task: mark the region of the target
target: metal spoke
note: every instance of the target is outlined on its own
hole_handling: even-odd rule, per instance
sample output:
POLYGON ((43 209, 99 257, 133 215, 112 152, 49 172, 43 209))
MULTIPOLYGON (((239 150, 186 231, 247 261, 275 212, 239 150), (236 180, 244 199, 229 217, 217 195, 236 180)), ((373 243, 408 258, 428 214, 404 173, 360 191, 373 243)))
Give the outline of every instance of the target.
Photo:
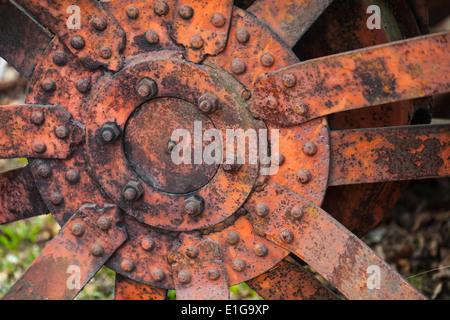
POLYGON ((127 238, 125 229, 116 225, 120 220, 118 208, 114 205, 105 205, 102 209, 90 203, 81 207, 53 239, 19 279, 5 295, 2 299, 9 300, 13 299, 32 300, 50 300, 73 299, 80 291, 127 238), (100 218, 110 223, 99 223, 100 218))
POLYGON ((450 66, 447 62, 450 58, 450 32, 425 36, 325 57, 297 64, 259 77, 255 83, 251 112, 255 115, 283 126, 299 124, 311 119, 339 112, 427 96, 450 91, 450 66))
POLYGON ((258 0, 250 7, 246 10, 254 15, 261 21, 267 25, 288 45, 293 47, 302 36, 323 12, 332 2, 334 0, 290 0, 286 1, 268 0, 258 0))
POLYGON ((10 1, 6 0, 1 0, 0 5, 0 56, 4 58, 8 63, 29 80, 46 47, 48 46, 53 36, 20 8, 10 1))
MULTIPOLYGON (((81 142, 84 136, 84 126, 71 120, 71 115, 59 106, 27 104, 28 105, 0 106, 0 158, 32 157, 33 158, 55 158, 62 159, 66 158, 70 155, 72 145, 81 142)), ((44 81, 42 86, 53 85, 44 81)))
POLYGON ((123 276, 119 274, 116 274, 115 290, 115 294, 114 299, 117 300, 166 300, 167 296, 167 289, 158 288, 139 282, 133 280, 129 278, 123 276))
POLYGON ((333 300, 337 299, 336 295, 324 286, 299 264, 292 259, 286 258, 270 270, 263 274, 246 282, 249 286, 259 294, 263 299, 280 300, 333 300))
POLYGON ((422 125, 402 127, 394 127, 335 131, 331 131, 331 159, 329 185, 341 185, 419 179, 445 177, 450 176, 450 125, 422 125))
POLYGON ((272 184, 259 194, 252 197, 247 205, 254 228, 260 234, 264 234, 268 239, 289 250, 310 265, 325 278, 336 288, 349 299, 424 299, 425 297, 414 288, 393 269, 360 240, 326 212, 293 192, 283 189, 278 185, 272 184), (269 213, 265 216, 258 215, 255 207, 262 204, 266 205, 269 213))
POLYGON ((49 210, 42 199, 36 186, 28 165, 17 169, 1 173, 0 176, 0 224, 5 224, 32 217, 49 213, 49 210))

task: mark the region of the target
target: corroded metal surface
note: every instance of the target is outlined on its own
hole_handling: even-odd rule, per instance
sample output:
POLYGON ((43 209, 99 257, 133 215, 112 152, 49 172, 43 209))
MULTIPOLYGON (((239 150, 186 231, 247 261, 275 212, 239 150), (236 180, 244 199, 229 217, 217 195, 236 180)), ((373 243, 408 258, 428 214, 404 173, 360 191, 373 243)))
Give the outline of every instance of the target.
POLYGON ((167 290, 155 287, 149 286, 139 282, 134 281, 117 273, 116 277, 115 288, 115 292, 114 299, 117 300, 167 300, 167 290))

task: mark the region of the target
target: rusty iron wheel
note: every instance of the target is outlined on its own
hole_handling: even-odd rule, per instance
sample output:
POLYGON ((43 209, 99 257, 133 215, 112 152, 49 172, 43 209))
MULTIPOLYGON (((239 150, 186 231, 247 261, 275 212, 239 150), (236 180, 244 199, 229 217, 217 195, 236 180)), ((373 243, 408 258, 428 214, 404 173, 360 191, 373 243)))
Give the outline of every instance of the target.
POLYGON ((399 196, 406 180, 450 176, 450 125, 442 124, 409 125, 416 111, 430 111, 431 95, 450 91, 450 33, 426 35, 426 8, 421 1, 388 1, 274 0, 244 1, 221 0, 111 1, 1 0, 0 5, 0 55, 30 81, 25 105, 0 107, 0 158, 27 157, 30 165, 0 175, 0 223, 7 223, 50 212, 61 226, 61 230, 3 298, 8 299, 73 299, 104 264, 116 272, 115 299, 166 299, 168 289, 176 289, 178 299, 229 299, 229 286, 245 282, 266 299, 337 299, 336 295, 305 269, 307 263, 348 299, 426 299, 420 293, 358 238, 376 225, 399 196), (275 130, 279 133, 279 152, 272 154, 272 163, 207 164, 201 163, 175 165, 170 155, 182 143, 171 136, 175 129, 187 128, 190 134, 198 121, 202 135, 212 129, 254 131, 275 130), (366 23, 369 5, 379 4, 386 28, 369 30, 366 23), (80 6, 80 28, 68 28, 66 10, 71 4, 80 6), (381 287, 373 289, 368 280, 374 267, 380 274, 381 287), (69 273, 75 266, 80 286, 67 286, 69 273))

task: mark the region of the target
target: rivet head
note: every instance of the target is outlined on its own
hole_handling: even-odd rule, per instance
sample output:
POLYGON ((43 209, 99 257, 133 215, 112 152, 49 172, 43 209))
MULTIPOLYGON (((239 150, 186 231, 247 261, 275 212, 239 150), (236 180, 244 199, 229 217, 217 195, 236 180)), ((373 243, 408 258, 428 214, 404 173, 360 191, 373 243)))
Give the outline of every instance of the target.
POLYGON ((263 244, 258 244, 254 246, 254 250, 253 250, 255 255, 259 257, 263 257, 267 256, 268 252, 268 251, 267 247, 263 244))
POLYGON ((173 152, 172 151, 176 146, 177 145, 176 141, 170 140, 169 140, 167 144, 167 149, 169 152, 173 152))
POLYGON ((282 80, 283 84, 288 88, 291 88, 295 86, 297 82, 296 76, 292 73, 287 73, 283 76, 282 80))
POLYGON ((56 51, 53 55, 53 61, 56 65, 61 66, 65 65, 67 62, 67 55, 65 52, 61 51, 56 51))
POLYGON ((47 178, 51 176, 52 172, 50 166, 46 164, 40 164, 37 169, 38 175, 43 178, 47 178))
POLYGON ((156 267, 151 272, 152 279, 157 282, 163 281, 165 279, 165 275, 164 271, 160 268, 156 267))
POLYGON ((127 201, 135 201, 137 200, 141 197, 144 192, 144 190, 141 183, 137 181, 132 180, 127 183, 128 184, 124 187, 123 196, 127 201))
POLYGON ((302 102, 298 102, 295 106, 295 112, 301 116, 305 116, 307 115, 309 111, 309 107, 306 103, 302 102))
POLYGON ((84 226, 82 224, 78 223, 74 223, 70 229, 72 234, 77 237, 81 237, 84 234, 85 230, 84 226))
POLYGON ((190 258, 197 258, 199 254, 199 249, 195 246, 190 245, 190 246, 187 247, 185 251, 186 255, 190 258))
POLYGON ((62 204, 64 199, 61 193, 57 192, 55 192, 51 195, 50 200, 52 203, 53 204, 58 206, 62 204))
POLYGON ((178 281, 183 284, 187 284, 191 282, 192 278, 191 273, 189 271, 185 270, 182 270, 178 273, 177 277, 178 281))
POLYGON ((280 232, 280 238, 283 242, 288 244, 293 242, 294 238, 294 233, 292 231, 288 229, 285 229, 280 232))
POLYGON ((305 184, 309 182, 312 178, 312 176, 309 170, 304 169, 300 169, 297 173, 297 178, 300 183, 305 184))
POLYGON ((245 270, 246 266, 246 262, 244 260, 237 258, 239 259, 235 259, 232 263, 232 266, 233 270, 240 272, 243 272, 245 270))
POLYGON ((223 14, 219 13, 214 13, 211 19, 211 23, 216 27, 219 28, 224 26, 226 22, 226 19, 223 14))
POLYGON ((265 102, 267 107, 272 110, 273 110, 277 108, 279 104, 278 99, 272 96, 271 96, 267 98, 265 102))
POLYGON ((94 243, 90 248, 92 255, 99 257, 103 255, 104 253, 104 249, 102 245, 98 243, 94 243))
POLYGON ((40 140, 35 140, 33 143, 33 151, 36 153, 41 154, 45 152, 46 150, 46 146, 44 142, 40 140))
POLYGON ((55 128, 55 133, 56 137, 60 139, 64 139, 68 137, 69 133, 69 129, 68 131, 67 127, 60 125, 55 128))
POLYGON ((66 176, 65 177, 67 181, 71 184, 75 184, 79 182, 80 180, 80 175, 78 171, 74 169, 71 169, 66 172, 66 176))
POLYGON ((304 213, 303 208, 298 206, 294 206, 291 210, 291 214, 293 218, 298 220, 302 218, 304 213))
POLYGON ((315 143, 311 142, 306 142, 302 149, 302 150, 305 155, 310 156, 314 156, 317 152, 317 147, 315 143))
POLYGON ((193 35, 190 40, 190 47, 193 49, 199 49, 203 47, 204 43, 204 42, 203 38, 199 35, 193 35))
POLYGON ((246 70, 246 65, 244 61, 236 58, 231 63, 231 71, 235 74, 240 75, 238 74, 243 74, 246 70))
POLYGON ((226 233, 225 238, 226 242, 230 244, 231 245, 235 245, 240 241, 240 237, 238 233, 234 231, 230 231, 226 233))
POLYGON ((154 13, 159 16, 163 16, 167 14, 168 14, 169 10, 169 6, 168 6, 167 2, 163 1, 156 1, 154 5, 154 13))
POLYGON ((42 81, 41 86, 42 89, 47 92, 54 92, 56 89, 56 82, 52 79, 46 79, 42 81))
POLYGON ((96 30, 100 31, 104 31, 107 27, 107 20, 103 17, 95 17, 92 21, 92 25, 96 30))
POLYGON ((250 38, 250 34, 248 30, 244 28, 241 28, 237 30, 235 36, 238 42, 242 44, 246 43, 248 42, 250 38))
POLYGON ((213 267, 208 269, 207 274, 208 279, 214 281, 219 279, 220 277, 220 272, 218 268, 217 267, 213 267))
POLYGON ((274 65, 275 59, 275 57, 270 53, 266 53, 262 55, 260 59, 261 64, 266 67, 270 67, 274 65))
POLYGON ((77 81, 76 85, 76 89, 81 93, 87 93, 90 89, 90 80, 86 78, 84 78, 77 81))
POLYGON ((76 35, 72 37, 70 41, 70 45, 75 49, 80 50, 84 48, 85 46, 85 41, 83 37, 79 35, 76 35))
POLYGON ((179 8, 178 12, 180 16, 181 17, 186 20, 191 19, 194 13, 194 11, 192 7, 187 5, 183 5, 179 8))
POLYGON ((154 96, 157 92, 157 86, 156 82, 152 79, 148 78, 142 78, 136 87, 137 94, 142 98, 145 99, 149 99, 154 96))
POLYGON ((146 38, 147 43, 152 44, 157 44, 159 41, 159 35, 153 30, 148 30, 145 35, 145 40, 146 38))
POLYGON ((184 202, 183 205, 183 213, 192 217, 200 215, 203 212, 204 208, 204 199, 197 195, 196 195, 188 197, 184 202))
POLYGON ((133 261, 129 259, 123 259, 121 263, 121 267, 123 271, 128 272, 129 272, 133 271, 135 266, 134 265, 133 261))
POLYGON ((145 237, 141 242, 141 245, 144 250, 146 251, 150 251, 154 249, 155 245, 155 243, 153 239, 149 237, 145 237))
POLYGON ((112 222, 110 218, 106 217, 100 217, 97 221, 97 226, 103 231, 107 231, 111 228, 112 222))
POLYGON ((255 212, 258 216, 263 217, 267 216, 267 215, 269 212, 269 208, 267 204, 263 203, 260 203, 255 206, 255 212))
POLYGON ((111 58, 112 54, 112 49, 106 46, 102 46, 99 53, 101 58, 106 60, 111 58))
POLYGON ((130 19, 137 19, 139 15, 139 11, 137 7, 133 5, 130 5, 126 10, 127 17, 130 19))
POLYGON ((41 125, 45 120, 45 116, 43 112, 41 111, 35 111, 31 114, 30 118, 31 122, 37 125, 41 125))

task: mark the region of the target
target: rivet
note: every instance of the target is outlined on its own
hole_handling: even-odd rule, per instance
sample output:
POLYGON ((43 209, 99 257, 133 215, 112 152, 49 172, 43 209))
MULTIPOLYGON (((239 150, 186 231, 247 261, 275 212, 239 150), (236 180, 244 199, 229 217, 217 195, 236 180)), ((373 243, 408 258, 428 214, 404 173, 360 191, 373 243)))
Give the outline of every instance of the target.
POLYGON ((84 48, 85 46, 85 41, 83 37, 79 35, 76 35, 72 37, 70 41, 70 45, 75 49, 80 50, 84 48))
POLYGON ((61 193, 57 192, 55 192, 51 195, 50 200, 53 204, 58 206, 62 204, 64 199, 61 193))
POLYGON ((90 80, 86 78, 84 78, 77 81, 76 85, 76 89, 81 93, 87 93, 90 89, 90 80))
POLYGON ((267 215, 269 212, 269 208, 267 204, 263 203, 260 203, 255 206, 255 212, 258 216, 262 217, 267 216, 267 215))
POLYGON ((111 227, 112 223, 110 218, 103 216, 104 217, 100 217, 97 221, 97 226, 103 231, 108 231, 111 227))
POLYGON ((163 16, 167 14, 169 11, 169 7, 167 3, 168 2, 162 1, 157 1, 154 5, 154 10, 155 14, 159 16, 163 16))
POLYGON ((123 271, 128 272, 129 272, 133 271, 134 267, 135 267, 133 261, 129 259, 124 259, 121 263, 121 267, 123 271))
POLYGON ((171 140, 169 140, 167 144, 167 150, 170 152, 174 149, 177 144, 175 141, 171 140))
POLYGON ((40 140, 35 140, 33 143, 33 149, 35 153, 41 154, 45 152, 46 150, 46 146, 44 142, 40 140))
POLYGON ((164 271, 160 268, 156 267, 151 271, 151 275, 154 281, 159 282, 165 279, 165 275, 164 271))
POLYGON ((309 108, 307 104, 303 102, 298 102, 295 106, 295 112, 300 115, 302 116, 306 116, 308 114, 309 110, 309 108))
POLYGON ((186 255, 190 258, 192 258, 194 259, 198 257, 199 253, 199 249, 195 246, 190 245, 190 246, 187 247, 185 251, 186 255))
POLYGON ((132 5, 131 5, 127 8, 126 13, 128 17, 128 18, 133 19, 137 19, 139 15, 139 11, 136 6, 132 5))
POLYGON ((91 247, 90 249, 92 254, 93 255, 98 257, 103 255, 104 254, 104 250, 103 246, 98 243, 94 243, 91 247))
POLYGON ((67 55, 65 52, 61 51, 55 51, 53 55, 53 61, 56 65, 61 66, 65 65, 67 62, 67 55))
POLYGON ((41 86, 42 89, 47 92, 54 92, 56 89, 56 82, 52 79, 46 79, 42 81, 41 86))
POLYGON ((152 30, 150 30, 146 32, 145 37, 146 41, 150 44, 157 44, 159 42, 159 38, 158 34, 154 31, 152 30))
POLYGON ((268 252, 268 251, 267 247, 263 244, 258 244, 254 246, 254 250, 253 250, 256 256, 260 257, 264 257, 267 256, 268 252))
POLYGON ((235 271, 242 272, 245 270, 246 266, 246 262, 244 260, 237 258, 239 259, 235 259, 232 263, 232 267, 235 271))
POLYGON ((92 25, 96 30, 100 31, 104 31, 107 27, 107 20, 103 17, 95 17, 92 21, 92 25))
POLYGON ((70 229, 72 234, 77 237, 81 237, 84 234, 85 230, 84 226, 82 224, 78 223, 74 223, 70 229))
POLYGON ((305 155, 310 156, 314 156, 317 152, 317 147, 315 143, 311 142, 306 142, 302 149, 302 150, 305 155))
POLYGON ((223 14, 219 13, 214 13, 211 19, 211 23, 216 27, 219 28, 224 26, 226 22, 226 20, 223 14))
POLYGON ((266 106, 270 109, 273 110, 277 108, 279 104, 278 100, 275 97, 271 96, 267 98, 265 102, 266 102, 266 106))
POLYGON ((312 178, 312 176, 309 170, 304 169, 300 169, 297 173, 297 178, 300 183, 305 184, 309 182, 312 178))
POLYGON ((292 217, 298 220, 302 218, 304 213, 303 208, 298 206, 294 206, 291 210, 291 213, 292 217))
POLYGON ((214 281, 219 279, 220 277, 220 272, 218 268, 217 267, 213 267, 208 269, 207 274, 208 279, 214 281))
POLYGON ((67 181, 71 184, 75 184, 79 182, 80 180, 80 175, 78 171, 74 169, 71 169, 67 171, 65 177, 67 181))
POLYGON ((235 36, 238 42, 243 44, 248 42, 250 38, 250 34, 248 30, 244 28, 241 28, 237 30, 235 36))
POLYGON ((282 80, 283 84, 288 88, 291 88, 295 86, 297 81, 296 76, 292 73, 287 73, 283 76, 282 80))
POLYGON ((236 245, 240 240, 240 237, 238 233, 234 231, 230 231, 226 233, 225 238, 226 242, 232 245, 236 245))
POLYGON ((194 49, 199 49, 203 47, 204 43, 204 42, 203 38, 199 35, 193 35, 190 40, 190 47, 194 49))
POLYGON ((31 115, 30 119, 32 123, 37 124, 35 125, 40 125, 44 122, 45 118, 45 116, 43 112, 41 111, 34 111, 31 115))
POLYGON ((141 245, 144 250, 146 251, 150 251, 154 249, 155 245, 155 243, 153 239, 149 237, 145 237, 141 242, 141 245))
POLYGON ((292 231, 288 229, 285 229, 280 232, 280 238, 283 242, 288 244, 293 242, 294 238, 294 235, 292 231))
POLYGON ((270 53, 266 53, 262 55, 260 59, 261 64, 266 67, 270 67, 274 65, 275 60, 274 56, 270 53))
POLYGON ((37 169, 38 175, 43 178, 47 178, 51 176, 52 172, 50 166, 46 164, 40 164, 37 169))
POLYGON ((102 46, 100 49, 100 56, 102 59, 106 59, 106 60, 111 58, 112 54, 112 52, 111 48, 110 48, 106 46, 102 46))
POLYGON ((231 63, 231 71, 235 74, 243 74, 246 70, 246 65, 244 61, 236 58, 231 63))
POLYGON ((64 126, 60 125, 55 128, 55 133, 56 137, 60 139, 64 139, 68 137, 69 133, 69 130, 64 126))
POLYGON ((192 7, 187 5, 184 5, 180 7, 178 11, 179 14, 183 19, 187 20, 192 18, 194 11, 192 7))
POLYGON ((182 270, 178 273, 177 277, 178 281, 183 284, 187 284, 191 282, 192 277, 190 272, 186 270, 182 270))

